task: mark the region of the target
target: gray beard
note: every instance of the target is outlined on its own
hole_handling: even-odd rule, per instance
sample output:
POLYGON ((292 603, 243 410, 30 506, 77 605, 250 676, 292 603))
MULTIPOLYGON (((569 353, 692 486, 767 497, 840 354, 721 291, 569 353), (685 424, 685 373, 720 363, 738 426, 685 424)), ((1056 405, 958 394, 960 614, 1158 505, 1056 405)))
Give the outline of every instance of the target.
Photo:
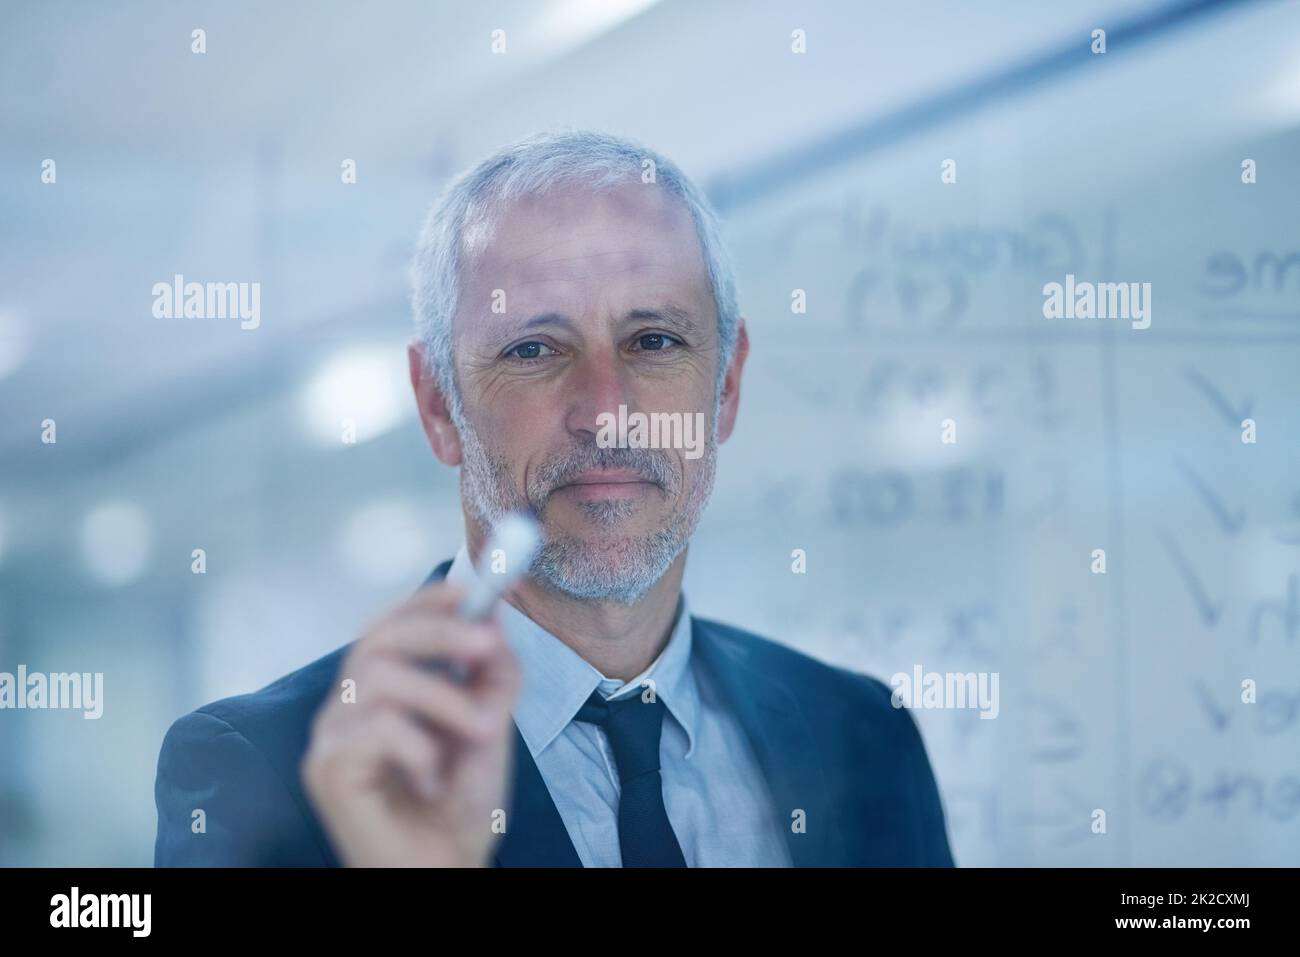
MULTIPOLYGON (((507 462, 489 452, 467 420, 457 416, 463 456, 461 475, 462 494, 471 516, 485 534, 508 512, 525 511, 536 515, 543 527, 543 542, 529 574, 534 580, 574 599, 629 605, 636 603, 658 582, 692 537, 712 490, 716 468, 717 409, 712 430, 683 506, 674 512, 666 527, 642 536, 623 536, 593 544, 571 537, 553 538, 545 533, 545 511, 554 490, 568 478, 584 470, 626 468, 638 472, 675 501, 684 478, 661 450, 629 448, 602 448, 593 443, 577 447, 564 456, 537 469, 530 478, 527 492, 522 496, 515 490, 507 462)), ((640 503, 629 500, 579 502, 584 514, 596 525, 613 529, 636 511, 640 503)))

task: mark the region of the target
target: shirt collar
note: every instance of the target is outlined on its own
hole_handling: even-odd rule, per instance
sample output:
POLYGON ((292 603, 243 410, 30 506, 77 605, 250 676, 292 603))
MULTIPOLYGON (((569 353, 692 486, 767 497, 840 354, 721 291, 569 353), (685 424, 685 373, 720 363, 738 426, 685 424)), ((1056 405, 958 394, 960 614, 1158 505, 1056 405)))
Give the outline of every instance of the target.
MULTIPOLYGON (((691 655, 692 632, 689 606, 683 591, 670 639, 655 661, 628 682, 608 678, 557 637, 541 627, 508 602, 498 602, 498 615, 508 643, 524 671, 522 688, 513 710, 515 721, 534 759, 563 731, 595 689, 606 699, 641 691, 644 684, 652 678, 654 693, 687 733, 687 758, 694 752, 699 704, 698 690, 688 666, 691 655)), ((445 577, 448 582, 468 584, 477 577, 465 544, 460 546, 445 577)))

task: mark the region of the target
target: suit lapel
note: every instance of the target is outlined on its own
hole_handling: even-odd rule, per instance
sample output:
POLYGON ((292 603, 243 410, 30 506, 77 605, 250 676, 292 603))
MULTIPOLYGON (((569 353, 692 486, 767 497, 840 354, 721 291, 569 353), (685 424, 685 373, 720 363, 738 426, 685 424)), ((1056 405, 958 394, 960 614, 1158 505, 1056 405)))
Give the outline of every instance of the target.
MULTIPOLYGON (((510 805, 506 819, 506 831, 497 846, 494 858, 497 867, 582 867, 581 862, 547 787, 516 724, 512 721, 514 733, 514 753, 510 805)), ((425 584, 443 579, 452 563, 446 560, 436 568, 426 580, 425 584)))
POLYGON ((815 732, 794 695, 755 663, 748 648, 725 635, 718 625, 696 618, 693 622, 693 646, 719 685, 752 744, 775 804, 775 813, 795 867, 827 866, 830 862, 832 820, 827 776, 815 732), (797 809, 806 811, 804 834, 792 831, 792 813, 797 809))

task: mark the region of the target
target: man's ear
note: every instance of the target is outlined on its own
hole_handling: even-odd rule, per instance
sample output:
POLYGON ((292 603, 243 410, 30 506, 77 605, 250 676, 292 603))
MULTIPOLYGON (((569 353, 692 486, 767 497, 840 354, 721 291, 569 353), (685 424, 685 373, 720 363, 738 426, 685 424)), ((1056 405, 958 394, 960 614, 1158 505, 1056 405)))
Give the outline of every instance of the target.
POLYGON ((738 322, 737 339, 731 362, 725 375, 719 412, 718 435, 719 443, 725 442, 733 431, 738 411, 742 373, 749 349, 749 344, 745 322, 742 316, 738 322))
POLYGON ((459 434, 451 418, 447 399, 437 381, 437 377, 430 372, 423 343, 417 339, 408 344, 408 361, 410 377, 423 429, 430 446, 436 457, 444 464, 452 467, 459 466, 462 460, 462 452, 459 434))

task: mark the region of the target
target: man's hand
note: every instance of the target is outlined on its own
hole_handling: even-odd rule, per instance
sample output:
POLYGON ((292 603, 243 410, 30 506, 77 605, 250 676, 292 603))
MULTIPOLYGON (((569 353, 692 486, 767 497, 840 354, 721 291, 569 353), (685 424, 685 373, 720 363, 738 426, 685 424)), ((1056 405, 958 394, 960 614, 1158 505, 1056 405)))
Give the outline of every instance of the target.
POLYGON ((494 814, 503 811, 514 746, 512 708, 521 684, 521 670, 495 617, 487 624, 461 622, 456 613, 464 588, 442 582, 429 585, 374 624, 355 644, 341 666, 333 694, 316 715, 301 771, 305 788, 346 866, 486 866, 499 834, 493 832, 494 814), (434 657, 459 660, 468 668, 468 683, 463 686, 420 663, 434 657), (355 682, 355 701, 349 703, 343 684, 349 679, 355 682))

